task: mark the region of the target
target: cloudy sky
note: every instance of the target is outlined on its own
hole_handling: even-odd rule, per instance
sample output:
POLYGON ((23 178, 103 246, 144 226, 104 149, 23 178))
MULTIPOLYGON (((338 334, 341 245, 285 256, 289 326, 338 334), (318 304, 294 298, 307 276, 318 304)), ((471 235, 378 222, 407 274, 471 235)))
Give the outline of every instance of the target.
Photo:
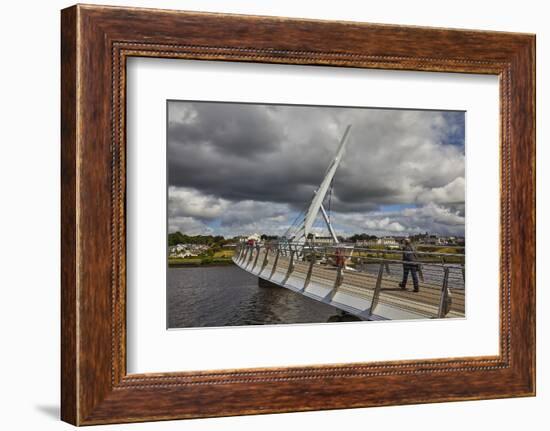
MULTIPOLYGON (((331 202, 331 220, 338 234, 344 236, 363 232, 378 235, 408 235, 427 231, 444 235, 463 235, 465 189, 464 112, 402 110, 197 102, 168 101, 168 220, 170 232, 180 231, 189 234, 212 234, 228 236, 253 233, 282 234, 310 201, 337 149, 338 144, 347 124, 352 125, 346 151, 335 176, 331 202)), ((316 229, 321 233, 328 234, 319 215, 316 229)))

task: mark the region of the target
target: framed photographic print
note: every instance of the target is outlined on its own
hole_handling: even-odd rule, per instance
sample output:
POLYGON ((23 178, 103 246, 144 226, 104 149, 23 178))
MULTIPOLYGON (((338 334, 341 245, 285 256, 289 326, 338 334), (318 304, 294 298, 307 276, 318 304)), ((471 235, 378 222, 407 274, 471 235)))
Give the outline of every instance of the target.
POLYGON ((397 320, 465 316, 464 161, 465 112, 237 103, 171 100, 167 102, 168 229, 167 328, 282 323, 318 323, 348 320, 397 320), (315 301, 301 300, 302 295, 315 301))
POLYGON ((535 125, 534 35, 80 5, 62 10, 62 420, 79 425, 525 396, 535 394, 535 125))

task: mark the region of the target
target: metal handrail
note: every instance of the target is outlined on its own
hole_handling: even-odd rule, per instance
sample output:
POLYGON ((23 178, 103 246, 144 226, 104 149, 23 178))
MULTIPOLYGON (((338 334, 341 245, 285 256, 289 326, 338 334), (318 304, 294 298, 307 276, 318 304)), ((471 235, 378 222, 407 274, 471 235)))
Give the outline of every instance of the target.
POLYGON ((314 266, 335 257, 344 257, 343 262, 335 262, 334 267, 338 270, 336 279, 331 296, 333 296, 342 283, 345 271, 352 269, 346 266, 345 261, 363 265, 379 264, 377 279, 369 312, 372 316, 377 304, 385 269, 390 275, 389 264, 418 264, 420 278, 428 285, 437 286, 441 282, 439 305, 436 317, 445 317, 451 307, 451 290, 458 288, 450 285, 449 280, 459 278, 465 281, 465 262, 448 262, 446 257, 451 256, 464 259, 464 254, 428 252, 415 252, 424 256, 429 255, 440 258, 440 262, 433 262, 421 260, 407 261, 384 257, 385 254, 394 253, 404 253, 408 250, 394 250, 372 249, 360 247, 348 248, 352 251, 366 251, 377 255, 376 256, 360 255, 361 256, 342 255, 341 250, 347 246, 335 245, 321 245, 285 242, 267 242, 252 244, 239 244, 236 260, 240 265, 248 268, 254 258, 254 263, 250 269, 254 269, 258 260, 261 248, 265 250, 264 262, 261 266, 261 272, 266 265, 268 252, 276 252, 269 279, 274 275, 280 255, 289 257, 290 261, 282 281, 286 282, 294 270, 296 260, 309 261, 308 269, 302 290, 306 289, 310 281, 314 266), (430 267, 437 269, 437 275, 430 281, 424 281, 424 273, 421 269, 426 267, 426 273, 434 277, 435 272, 430 267), (318 261, 318 255, 322 257, 318 261), (440 278, 441 269, 443 273, 440 278))
POLYGON ((425 261, 420 260, 408 261, 393 259, 373 257, 363 256, 360 258, 369 260, 372 262, 378 262, 400 264, 407 263, 428 266, 440 267, 444 268, 447 267, 461 269, 463 264, 459 263, 448 263, 425 261))
MULTIPOLYGON (((326 259, 328 257, 341 257, 340 251, 341 247, 335 246, 314 246, 306 244, 290 244, 282 243, 283 247, 279 249, 278 244, 273 248, 273 244, 269 244, 271 250, 276 249, 282 251, 284 256, 294 254, 300 255, 305 258, 312 255, 313 253, 320 254, 326 259)), ((425 266, 431 266, 444 268, 446 267, 463 269, 464 263, 462 259, 464 255, 460 254, 429 252, 414 252, 426 256, 430 256, 444 258, 449 256, 461 259, 459 262, 439 261, 428 261, 419 259, 409 262, 425 266)), ((372 262, 380 262, 398 264, 403 264, 403 260, 384 257, 363 255, 357 256, 343 256, 346 260, 363 259, 372 262)), ((377 254, 386 253, 395 253, 402 254, 410 251, 400 250, 354 249, 352 251, 370 251, 377 254)), ((256 250, 263 245, 256 244, 252 246, 246 244, 246 248, 250 248, 256 250)), ((249 254, 248 259, 252 260, 253 253, 249 254)))
MULTIPOLYGON (((296 243, 282 243, 285 244, 289 244, 306 249, 314 248, 339 249, 346 249, 348 248, 354 251, 362 251, 376 253, 402 253, 409 252, 401 249, 383 249, 363 247, 358 247, 353 244, 349 244, 343 243, 336 245, 324 245, 296 243)), ((464 257, 466 255, 462 253, 447 253, 437 252, 421 251, 415 250, 415 253, 422 255, 454 256, 464 257)), ((458 247, 453 247, 454 248, 460 248, 458 247)))

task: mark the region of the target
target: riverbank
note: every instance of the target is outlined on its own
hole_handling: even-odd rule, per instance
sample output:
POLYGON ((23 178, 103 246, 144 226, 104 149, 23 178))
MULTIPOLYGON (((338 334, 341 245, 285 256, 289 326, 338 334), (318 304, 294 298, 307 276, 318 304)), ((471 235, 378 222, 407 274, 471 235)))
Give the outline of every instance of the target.
POLYGON ((225 266, 234 265, 234 264, 231 258, 168 258, 168 266, 171 268, 194 267, 206 267, 225 266))

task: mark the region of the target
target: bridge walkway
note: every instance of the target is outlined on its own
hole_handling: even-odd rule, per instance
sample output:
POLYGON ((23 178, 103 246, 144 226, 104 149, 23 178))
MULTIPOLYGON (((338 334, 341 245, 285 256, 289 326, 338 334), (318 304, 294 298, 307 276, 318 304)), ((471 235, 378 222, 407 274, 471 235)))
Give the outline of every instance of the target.
MULTIPOLYGON (((432 318, 440 317, 442 286, 431 281, 419 281, 419 293, 412 292, 412 280, 409 279, 407 290, 403 290, 397 285, 401 280, 402 272, 394 270, 388 274, 388 266, 383 267, 379 272, 359 271, 352 268, 338 268, 332 265, 295 259, 293 254, 261 247, 249 249, 248 253, 239 253, 234 260, 237 265, 260 278, 347 311, 365 320, 432 318), (379 275, 380 281, 377 289, 379 275)), ((450 288, 450 303, 446 308, 445 318, 463 318, 465 314, 465 292, 463 287, 450 288)), ((456 272, 451 278, 457 279, 456 272)), ((380 265, 374 262, 375 267, 380 265)))

